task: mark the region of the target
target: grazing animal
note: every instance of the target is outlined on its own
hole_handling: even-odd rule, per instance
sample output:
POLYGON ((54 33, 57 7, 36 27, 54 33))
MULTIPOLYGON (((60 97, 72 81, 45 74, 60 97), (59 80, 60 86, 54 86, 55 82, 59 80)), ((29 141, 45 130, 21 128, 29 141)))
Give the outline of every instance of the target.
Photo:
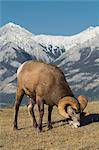
POLYGON ((40 132, 42 129, 42 121, 44 113, 44 104, 47 104, 48 106, 48 128, 50 129, 52 128, 51 119, 51 114, 53 107, 53 106, 57 106, 60 114, 66 118, 70 118, 76 122, 76 126, 80 126, 80 113, 82 108, 86 108, 83 106, 85 105, 84 103, 82 107, 83 100, 80 100, 80 104, 79 102, 75 97, 70 88, 67 82, 63 73, 58 67, 54 65, 48 64, 41 62, 35 62, 31 60, 24 63, 20 66, 17 72, 17 78, 18 82, 17 85, 16 100, 15 104, 14 123, 14 129, 16 129, 18 128, 17 121, 18 113, 20 104, 24 95, 25 94, 30 97, 30 101, 28 107, 28 109, 33 119, 33 126, 36 128, 38 126, 40 132), (34 112, 34 108, 33 110, 35 104, 39 105, 38 106, 39 114, 39 122, 37 126, 37 124, 34 112))

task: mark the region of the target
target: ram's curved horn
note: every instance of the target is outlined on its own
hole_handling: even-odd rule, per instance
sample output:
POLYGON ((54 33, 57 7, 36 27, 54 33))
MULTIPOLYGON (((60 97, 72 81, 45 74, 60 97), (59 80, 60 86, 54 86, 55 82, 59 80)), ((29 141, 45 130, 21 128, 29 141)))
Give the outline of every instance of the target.
POLYGON ((88 102, 88 101, 87 97, 82 95, 79 95, 81 96, 77 96, 79 97, 77 98, 80 104, 81 113, 86 107, 88 102))
POLYGON ((67 114, 66 112, 66 106, 70 105, 72 108, 76 109, 76 111, 79 111, 80 107, 79 103, 75 98, 68 96, 66 97, 65 97, 60 100, 59 99, 58 108, 59 112, 63 117, 68 118, 69 118, 68 112, 67 114))

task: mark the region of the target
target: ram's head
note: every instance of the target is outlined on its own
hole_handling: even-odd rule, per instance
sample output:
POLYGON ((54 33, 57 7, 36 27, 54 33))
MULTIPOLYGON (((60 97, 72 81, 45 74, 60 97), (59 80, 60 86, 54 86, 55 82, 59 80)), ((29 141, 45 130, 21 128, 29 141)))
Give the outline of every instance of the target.
POLYGON ((69 124, 76 128, 80 126, 80 116, 83 111, 87 105, 88 101, 86 97, 81 95, 82 96, 80 96, 76 99, 72 97, 68 96, 63 98, 59 101, 58 106, 59 113, 63 116, 68 119, 69 124))

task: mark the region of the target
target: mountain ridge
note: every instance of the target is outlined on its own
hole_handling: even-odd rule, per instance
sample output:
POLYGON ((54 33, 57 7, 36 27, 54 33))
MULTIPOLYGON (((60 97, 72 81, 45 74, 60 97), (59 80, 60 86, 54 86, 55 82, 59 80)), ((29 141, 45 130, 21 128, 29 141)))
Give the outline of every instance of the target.
POLYGON ((17 69, 24 61, 31 60, 31 59, 55 64, 60 67, 63 71, 68 82, 75 95, 83 94, 87 95, 90 99, 95 99, 99 98, 99 94, 98 93, 99 89, 98 84, 99 86, 99 73, 98 69, 99 63, 99 26, 95 27, 90 27, 80 33, 77 34, 72 36, 62 36, 40 35, 36 35, 31 33, 24 28, 19 26, 12 23, 9 23, 0 28, 0 101, 3 102, 7 102, 6 97, 8 98, 9 102, 14 102, 16 89, 16 73, 17 69))

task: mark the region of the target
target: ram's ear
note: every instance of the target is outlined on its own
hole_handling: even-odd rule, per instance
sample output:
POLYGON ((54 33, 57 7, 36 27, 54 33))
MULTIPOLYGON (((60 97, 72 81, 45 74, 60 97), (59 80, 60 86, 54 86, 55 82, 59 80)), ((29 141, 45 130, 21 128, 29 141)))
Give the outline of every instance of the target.
POLYGON ((77 98, 80 104, 80 107, 82 113, 83 111, 86 107, 88 103, 88 100, 86 96, 80 95, 81 96, 77 96, 79 97, 77 98))

